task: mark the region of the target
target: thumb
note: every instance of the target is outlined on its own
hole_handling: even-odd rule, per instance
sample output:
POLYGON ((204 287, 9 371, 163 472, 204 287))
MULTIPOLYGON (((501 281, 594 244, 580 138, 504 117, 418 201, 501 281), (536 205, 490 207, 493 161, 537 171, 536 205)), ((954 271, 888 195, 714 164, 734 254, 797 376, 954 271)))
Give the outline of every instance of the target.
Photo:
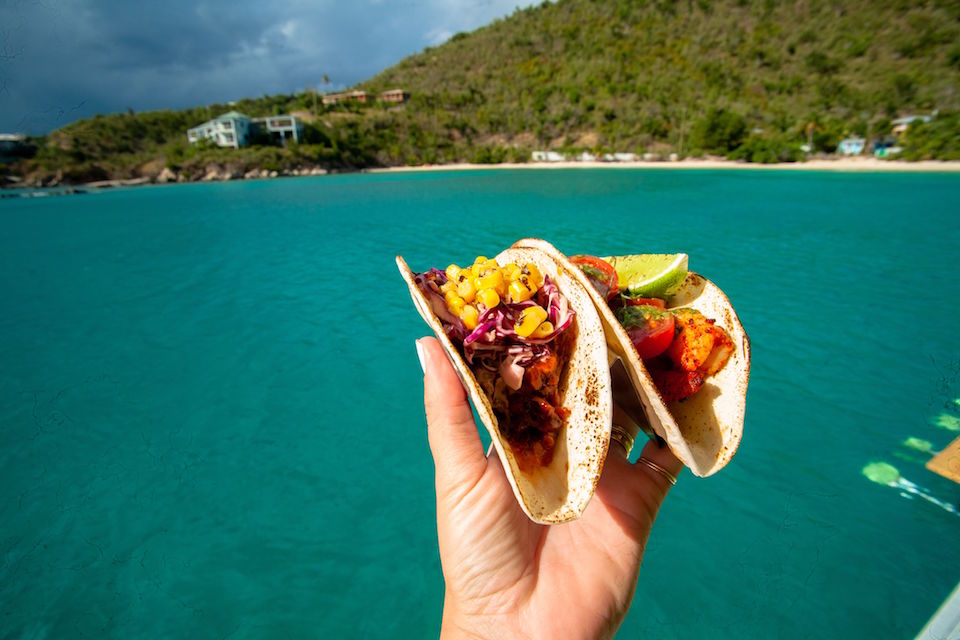
POLYGON ((438 340, 434 338, 423 338, 415 342, 424 372, 424 399, 430 448, 435 462, 438 494, 442 491, 456 491, 458 487, 469 487, 474 485, 483 473, 486 460, 471 409, 462 383, 438 340))

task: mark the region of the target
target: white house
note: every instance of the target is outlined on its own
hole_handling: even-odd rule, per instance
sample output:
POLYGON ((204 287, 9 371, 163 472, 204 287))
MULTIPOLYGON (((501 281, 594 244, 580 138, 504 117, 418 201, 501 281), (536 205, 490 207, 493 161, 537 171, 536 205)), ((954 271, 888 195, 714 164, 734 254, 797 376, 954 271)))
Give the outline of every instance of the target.
POLYGON ((609 153, 603 155, 603 160, 606 162, 634 162, 638 159, 635 153, 619 152, 609 153))
POLYGON ((288 115, 279 115, 252 119, 244 114, 234 111, 230 111, 187 131, 188 139, 192 144, 207 139, 222 147, 238 148, 249 145, 253 136, 262 133, 284 145, 289 138, 298 143, 303 138, 303 126, 299 117, 288 115))
POLYGON ((867 141, 863 138, 857 137, 851 137, 840 141, 837 147, 837 152, 847 156, 860 155, 863 151, 867 141))
POLYGON ((254 133, 259 132, 264 132, 272 138, 279 137, 281 144, 285 144, 288 138, 292 138, 294 142, 298 143, 303 136, 303 127, 299 117, 287 115, 279 115, 260 118, 256 118, 252 120, 252 128, 254 133))
POLYGON ((189 130, 187 134, 189 142, 195 143, 207 138, 219 146, 237 148, 249 144, 251 121, 249 117, 236 111, 230 111, 189 130))
POLYGON ((565 157, 560 153, 552 151, 533 151, 531 157, 534 162, 561 162, 565 160, 565 157))

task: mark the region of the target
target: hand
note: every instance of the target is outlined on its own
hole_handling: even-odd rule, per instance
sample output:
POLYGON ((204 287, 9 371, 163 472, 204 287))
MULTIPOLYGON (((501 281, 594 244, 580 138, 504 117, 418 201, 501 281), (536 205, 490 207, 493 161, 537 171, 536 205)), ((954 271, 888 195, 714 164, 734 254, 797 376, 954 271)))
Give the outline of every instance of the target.
MULTIPOLYGON (((535 525, 520 509, 496 453, 485 455, 463 387, 437 339, 425 338, 417 342, 424 370, 425 403, 429 441, 436 468, 437 519, 439 549, 446 588, 441 637, 610 638, 624 619, 633 597, 644 548, 657 512, 670 486, 666 478, 642 464, 629 464, 621 446, 612 440, 596 494, 579 520, 555 526, 535 525)), ((677 475, 683 466, 668 450, 649 442, 641 454, 677 475)))

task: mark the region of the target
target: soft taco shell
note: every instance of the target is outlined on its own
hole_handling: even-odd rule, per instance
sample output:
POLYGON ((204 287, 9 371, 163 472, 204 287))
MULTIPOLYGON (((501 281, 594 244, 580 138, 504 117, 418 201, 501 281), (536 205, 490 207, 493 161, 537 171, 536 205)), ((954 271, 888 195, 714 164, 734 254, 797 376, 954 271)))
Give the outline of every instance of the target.
POLYGON ((535 522, 547 524, 562 523, 579 517, 594 493, 608 449, 612 418, 612 399, 603 325, 587 289, 543 252, 529 248, 510 248, 495 257, 498 263, 536 264, 540 271, 554 280, 576 314, 576 320, 570 328, 576 332, 572 353, 561 377, 560 388, 560 404, 570 411, 564 430, 559 435, 551 464, 528 473, 521 472, 508 441, 501 433, 490 401, 457 349, 443 331, 442 323, 430 308, 429 300, 416 284, 413 273, 401 255, 396 258, 397 265, 409 288, 411 296, 420 314, 433 330, 463 382, 477 412, 488 432, 521 508, 535 522))
POLYGON ((686 307, 696 309, 725 329, 731 337, 736 349, 727 364, 717 375, 710 377, 697 393, 681 402, 665 403, 624 330, 604 298, 595 290, 586 277, 568 258, 546 241, 531 238, 518 241, 514 246, 540 249, 569 270, 588 291, 602 319, 609 349, 629 363, 628 372, 643 402, 646 414, 654 431, 665 440, 673 453, 697 476, 706 477, 720 470, 733 458, 742 437, 750 363, 750 346, 749 339, 728 299, 718 287, 698 274, 690 272, 678 291, 667 302, 669 308, 686 307))

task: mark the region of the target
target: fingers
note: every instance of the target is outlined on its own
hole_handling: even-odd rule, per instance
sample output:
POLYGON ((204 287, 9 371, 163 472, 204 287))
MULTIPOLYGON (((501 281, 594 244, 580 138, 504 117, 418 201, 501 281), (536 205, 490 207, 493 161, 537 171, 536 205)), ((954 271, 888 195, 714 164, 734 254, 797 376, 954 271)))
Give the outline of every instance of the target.
POLYGON ((641 451, 640 458, 650 461, 651 465, 645 464, 638 459, 632 466, 635 474, 644 476, 648 481, 652 481, 653 485, 656 489, 655 494, 661 502, 673 484, 666 474, 670 474, 676 480, 683 468, 683 464, 675 457, 667 446, 658 444, 655 440, 649 440, 641 451))
POLYGON ((482 474, 486 460, 470 406, 462 383, 439 342, 434 338, 422 338, 416 343, 424 373, 424 400, 428 430, 428 438, 436 469, 437 486, 452 490, 463 484, 473 485, 482 474))
POLYGON ((611 451, 623 456, 624 459, 628 458, 629 452, 634 445, 639 429, 639 428, 620 408, 615 402, 613 408, 613 419, 610 446, 611 451))

